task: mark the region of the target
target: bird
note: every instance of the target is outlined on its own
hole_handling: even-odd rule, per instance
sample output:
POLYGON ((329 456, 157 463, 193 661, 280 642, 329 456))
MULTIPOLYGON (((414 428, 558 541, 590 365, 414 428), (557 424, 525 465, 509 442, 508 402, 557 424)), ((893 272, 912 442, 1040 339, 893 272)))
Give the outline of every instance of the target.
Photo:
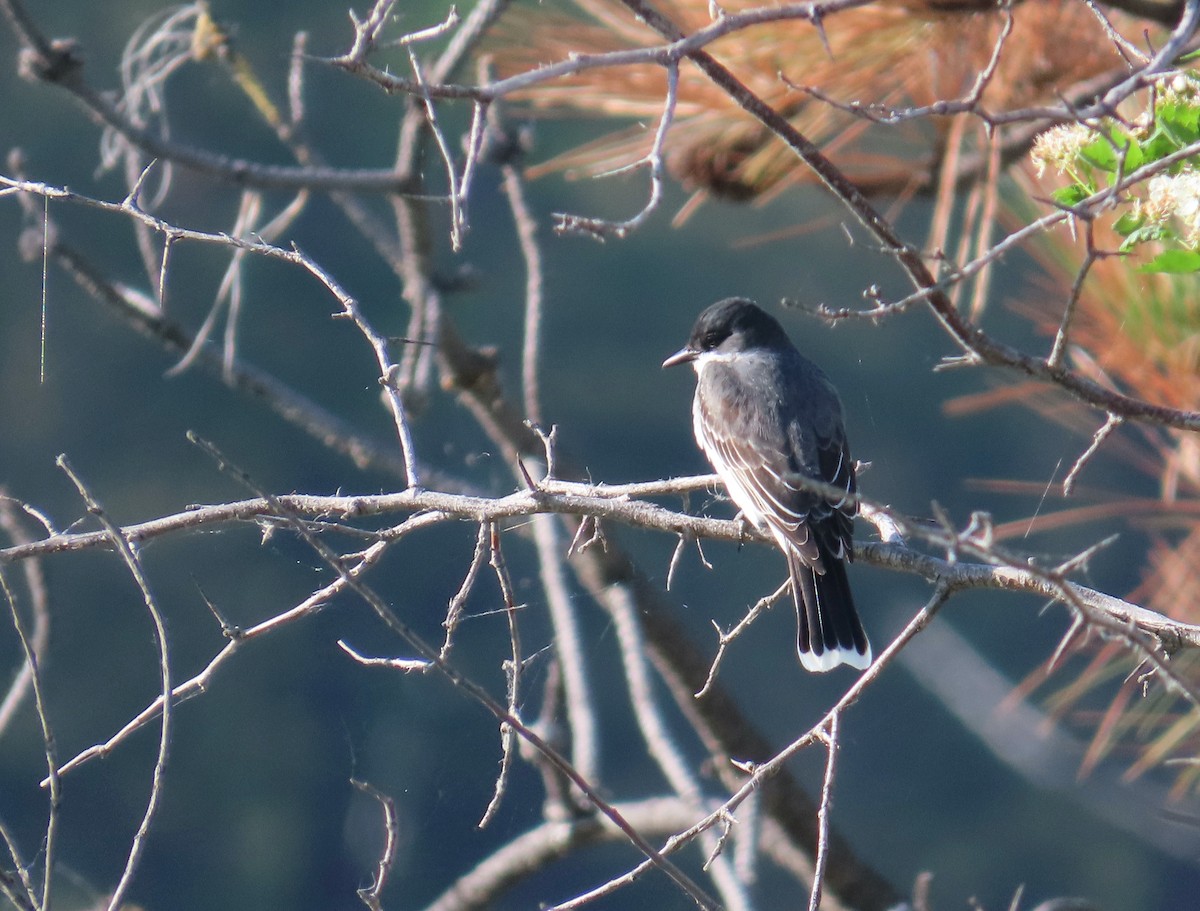
POLYGON ((857 512, 855 464, 850 454, 839 395, 825 373, 796 349, 780 323, 750 300, 734 296, 717 302, 699 314, 684 347, 664 360, 663 368, 691 363, 698 377, 693 404, 693 430, 697 442, 744 518, 773 538, 786 558, 798 624, 797 651, 802 667, 823 673, 843 664, 864 670, 872 660, 871 648, 854 604, 845 565, 852 560, 853 520, 857 512), (837 496, 813 492, 796 482, 806 477, 836 488, 837 496))

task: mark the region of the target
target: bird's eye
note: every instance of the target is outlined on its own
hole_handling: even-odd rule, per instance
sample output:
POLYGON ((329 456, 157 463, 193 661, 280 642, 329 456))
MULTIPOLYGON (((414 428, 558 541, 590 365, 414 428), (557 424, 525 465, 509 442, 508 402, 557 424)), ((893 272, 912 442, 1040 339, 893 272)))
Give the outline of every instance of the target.
POLYGON ((702 350, 710 350, 716 348, 724 341, 724 334, 717 330, 706 332, 702 339, 702 350))

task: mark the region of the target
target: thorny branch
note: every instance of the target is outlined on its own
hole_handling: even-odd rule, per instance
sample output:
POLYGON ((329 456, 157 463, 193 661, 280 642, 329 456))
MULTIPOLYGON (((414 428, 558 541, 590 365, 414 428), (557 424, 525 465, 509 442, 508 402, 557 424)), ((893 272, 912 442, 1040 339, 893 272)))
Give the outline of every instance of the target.
MULTIPOLYGON (((620 485, 609 487, 557 481, 544 483, 538 491, 522 491, 497 499, 424 491, 406 491, 398 494, 348 497, 278 496, 192 509, 182 513, 121 528, 122 537, 136 545, 182 531, 240 522, 280 521, 288 516, 338 516, 343 520, 402 512, 414 514, 410 520, 371 534, 379 540, 360 556, 359 567, 369 565, 384 546, 422 529, 459 518, 483 523, 547 513, 594 515, 638 527, 736 542, 746 541, 747 535, 768 544, 766 536, 746 529, 740 522, 702 518, 673 512, 643 500, 630 499, 630 487, 620 485)), ((987 587, 1059 598, 1108 616, 1117 629, 1140 630, 1159 639, 1170 648, 1200 648, 1200 627, 1179 622, 1081 585, 1060 580, 1017 557, 992 556, 998 563, 972 563, 961 558, 969 552, 989 558, 995 548, 941 529, 912 522, 860 497, 859 501, 916 537, 953 551, 954 560, 938 559, 896 542, 856 545, 856 559, 883 567, 917 574, 956 590, 987 587)), ((40 541, 0 548, 0 565, 54 554, 110 546, 110 536, 99 532, 58 533, 40 541)), ((639 495, 670 495, 706 487, 715 480, 710 476, 632 486, 639 495)), ((275 625, 268 624, 243 632, 239 640, 250 639, 275 625)), ((176 699, 200 689, 190 681, 179 686, 176 699)), ((316 607, 328 600, 331 591, 309 600, 316 607)), ((64 774, 74 767, 74 759, 61 769, 64 774)), ((236 646, 236 641, 227 645, 221 656, 236 646)))
MULTIPOLYGON (((650 866, 661 871, 705 911, 714 911, 718 907, 698 884, 649 842, 621 816, 577 770, 542 737, 481 686, 439 655, 436 649, 424 641, 409 624, 403 621, 377 592, 349 573, 342 557, 308 529, 298 516, 287 511, 283 503, 273 496, 263 497, 313 551, 343 578, 351 589, 372 607, 377 617, 401 639, 417 652, 421 659, 437 670, 457 688, 489 712, 503 725, 513 731, 570 780, 586 797, 590 804, 622 830, 630 841, 650 862, 650 866)), ((234 467, 212 445, 192 438, 214 458, 222 469, 232 473, 249 486, 253 486, 248 474, 234 467)), ((164 715, 171 700, 164 698, 164 715)), ((360 657, 347 647, 342 647, 354 657, 360 657)))

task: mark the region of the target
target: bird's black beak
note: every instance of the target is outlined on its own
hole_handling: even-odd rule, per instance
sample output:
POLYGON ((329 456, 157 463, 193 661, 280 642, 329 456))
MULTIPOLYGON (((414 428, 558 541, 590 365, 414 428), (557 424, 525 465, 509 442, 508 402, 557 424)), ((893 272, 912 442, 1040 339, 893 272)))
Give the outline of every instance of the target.
POLYGON ((662 368, 672 367, 687 363, 693 362, 699 356, 699 352, 689 347, 685 347, 668 357, 662 364, 662 368))

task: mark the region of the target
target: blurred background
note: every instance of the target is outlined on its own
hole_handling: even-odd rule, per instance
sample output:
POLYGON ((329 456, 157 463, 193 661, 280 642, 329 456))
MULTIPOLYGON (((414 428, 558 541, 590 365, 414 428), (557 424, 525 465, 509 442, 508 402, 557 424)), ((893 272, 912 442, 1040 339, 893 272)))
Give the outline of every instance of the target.
MULTIPOLYGON (((751 203, 708 199, 677 225, 671 219, 693 195, 672 180, 661 208, 629 238, 605 242, 551 232, 552 212, 626 219, 648 198, 645 171, 600 178, 551 170, 528 186, 546 269, 542 404, 564 450, 599 483, 651 480, 708 471, 690 436, 691 376, 659 370, 704 306, 729 294, 751 297, 770 309, 840 388, 864 494, 913 516, 929 516, 935 500, 959 523, 983 509, 999 524, 1031 517, 1089 440, 1017 402, 951 414, 946 404, 1015 380, 985 369, 933 371, 955 348, 927 311, 829 326, 802 308, 860 306, 868 286, 891 300, 909 291, 903 278, 822 189, 794 185, 751 203), (1015 493, 984 483, 998 478, 1029 483, 1015 493)), ((129 900, 144 908, 360 907, 355 889, 369 884, 382 838, 378 807, 347 782, 362 777, 396 799, 401 847, 387 907, 423 908, 485 854, 541 819, 540 781, 520 763, 498 819, 478 831, 500 757, 495 720, 438 679, 357 666, 335 644, 343 638, 367 654, 398 654, 401 648, 358 600, 343 597, 318 616, 250 644, 178 713, 161 809, 129 900)), ((845 717, 833 823, 861 857, 907 895, 920 872, 931 871, 933 908, 1006 908, 1022 887, 1024 908, 1050 896, 1087 896, 1101 909, 1191 909, 1200 893, 1200 805, 1191 791, 1169 799, 1170 769, 1123 781, 1135 747, 1117 747, 1086 776, 1077 775, 1089 732, 1057 727, 1010 690, 1046 661, 1070 623, 1063 609, 1024 595, 974 591, 955 597, 929 630, 845 717)), ((18 238, 39 228, 11 197, 0 199, 0 487, 66 530, 86 512, 55 459, 64 452, 115 520, 126 524, 249 495, 184 436, 195 430, 274 493, 373 493, 397 489, 397 478, 357 467, 199 370, 167 376, 176 359, 111 316, 51 265, 44 290, 45 376, 41 378, 42 264, 19 257, 18 238)), ((130 576, 112 554, 96 550, 45 559, 53 617, 44 679, 60 760, 106 739, 152 700, 159 684, 153 630, 130 576)), ((166 615, 176 677, 196 674, 225 643, 204 598, 241 627, 285 610, 331 578, 302 543, 245 526, 163 537, 143 548, 152 587, 166 615)), ((371 353, 326 291, 300 270, 262 259, 249 264, 238 352, 385 444, 393 437, 371 353)), ((470 343, 495 347, 506 390, 518 391, 525 269, 495 163, 477 174, 464 249, 454 254, 444 234, 430 240, 438 274, 458 279, 443 301, 470 343)), ((113 888, 146 802, 158 735, 153 725, 65 779, 59 854, 64 907, 87 904, 113 888)), ((21 150, 28 178, 117 202, 127 193, 120 175, 98 170, 99 130, 64 92, 18 78, 13 30, 0 28, 0 147, 21 150)), ((720 680, 779 748, 814 724, 853 680, 848 672, 808 676, 794 659, 790 607, 766 614, 725 658, 720 680)), ((315 63, 304 70, 308 134, 336 166, 387 168, 394 158, 400 101, 347 74, 315 63)), ((685 555, 670 597, 699 648, 715 652, 714 620, 726 628, 783 579, 783 563, 771 549, 710 543, 685 555)), ((171 139, 257 162, 287 164, 291 159, 218 66, 183 67, 168 85, 171 139)), ((433 640, 474 551, 476 526, 457 522, 422 532, 394 550, 372 576, 399 614, 433 640)), ((341 54, 353 39, 345 9, 325 3, 254 4, 226 1, 212 6, 271 93, 282 99, 294 32, 306 30, 314 57, 341 54)), ((287 235, 358 298, 381 332, 402 336, 408 321, 397 280, 327 198, 316 195, 287 235)), ((589 663, 601 686, 602 790, 623 799, 654 796, 660 787, 626 711, 614 634, 605 617, 577 590, 589 663)), ((417 451, 426 463, 498 496, 514 489, 513 472, 451 395, 435 387, 413 426, 417 451)), ((92 84, 115 91, 122 48, 158 3, 37 3, 30 11, 46 35, 78 38, 92 84)), ((1009 546, 1053 562, 1119 532, 1080 581, 1123 597, 1144 581, 1148 533, 1117 516, 1012 540, 1009 546)), ((45 825, 44 760, 36 715, 27 705, 0 739, 0 816, 29 859, 37 857, 45 825)), ((113 278, 153 295, 126 219, 60 202, 48 205, 61 239, 82 249, 113 278)), ((1016 306, 1044 294, 1040 263, 1017 252, 994 274, 983 326, 1018 347, 1045 352, 1050 342, 1016 306)), ((877 654, 931 593, 925 581, 857 564, 851 582, 877 654)), ((460 665, 499 696, 509 635, 490 578, 470 598, 456 653, 460 665)), ((193 331, 206 319, 228 254, 185 242, 173 249, 166 312, 193 331)), ((496 908, 560 901, 637 861, 629 848, 585 850, 505 895, 496 908)), ((177 167, 159 215, 182 227, 231 231, 238 200, 233 188, 177 167)), ((505 535, 528 652, 546 646, 550 634, 529 542, 505 535)), ((531 119, 515 104, 505 116, 532 137, 528 161, 543 162, 605 132, 584 118, 531 119)), ((1083 473, 1080 497, 1156 496, 1157 480, 1104 448, 1083 473)), ((664 583, 675 540, 608 526, 649 577, 664 583)), ((682 907, 689 901, 654 874, 603 904, 608 907, 682 907)), ((919 245, 927 233, 933 205, 919 197, 905 204, 897 225, 919 245)), ((439 21, 445 7, 429 0, 403 7, 397 33, 439 21)), ((824 756, 810 751, 793 771, 817 793, 824 756)), ((0 633, 0 666, 17 669, 21 652, 12 630, 0 633)), ((463 109, 443 105, 444 128, 455 137, 468 123, 463 109)), ((694 496, 690 507, 728 518, 729 505, 694 496)), ((764 908, 797 903, 764 883, 764 908)), ((534 660, 526 677, 532 693, 548 665, 534 660)))

